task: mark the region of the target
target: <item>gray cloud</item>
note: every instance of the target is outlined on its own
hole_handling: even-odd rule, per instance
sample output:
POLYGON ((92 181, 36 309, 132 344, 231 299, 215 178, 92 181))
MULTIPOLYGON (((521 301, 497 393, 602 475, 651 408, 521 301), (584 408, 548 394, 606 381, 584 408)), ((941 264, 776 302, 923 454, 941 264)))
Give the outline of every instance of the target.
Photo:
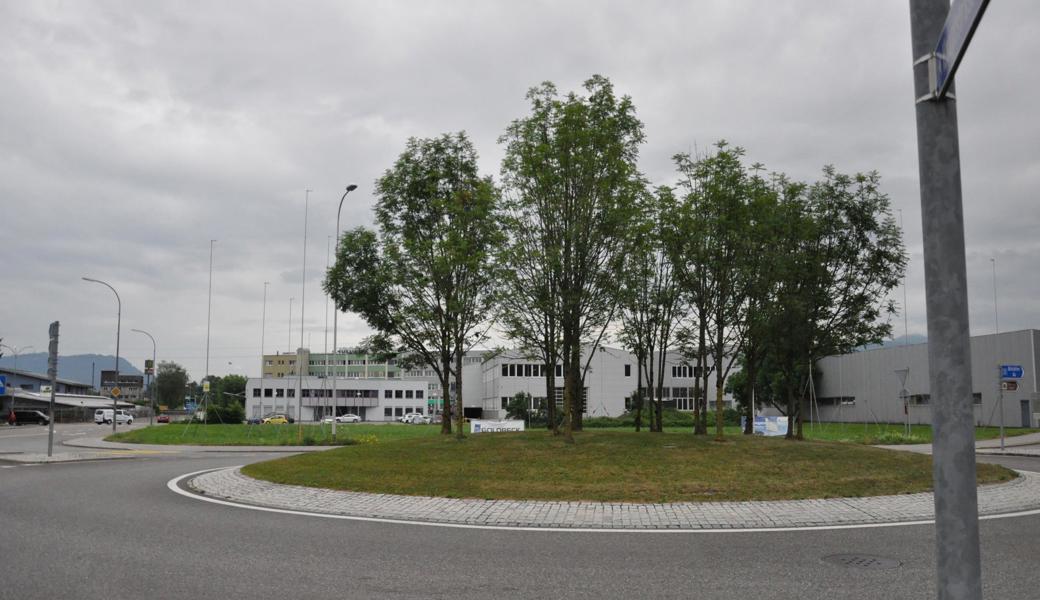
MULTIPOLYGON (((78 280, 83 274, 112 282, 124 297, 122 353, 138 363, 152 350, 146 338, 128 332, 134 326, 156 334, 160 356, 181 361, 196 378, 204 374, 209 240, 215 240, 210 370, 257 371, 264 280, 269 281, 265 345, 269 351, 298 345, 304 188, 311 193, 304 343, 323 344, 325 311, 319 285, 339 197, 348 182, 361 186, 344 204, 343 228, 371 223, 372 183, 393 161, 407 137, 466 129, 477 145, 485 172, 497 176, 502 152, 496 141, 510 120, 526 114, 525 90, 546 79, 569 91, 594 72, 611 77, 619 91, 632 95, 648 135, 640 165, 655 184, 673 181, 672 154, 707 147, 720 137, 747 148, 750 159, 808 181, 827 163, 845 171, 878 169, 895 207, 902 208, 912 260, 908 280, 910 333, 925 331, 909 25, 906 3, 802 2, 572 2, 308 3, 305 8, 276 3, 6 3, 0 7, 0 103, 0 196, 2 200, 4 301, 0 307, 0 336, 17 345, 44 347, 47 322, 63 320, 62 352, 114 352, 114 299, 106 289, 78 280), (288 297, 295 297, 293 339, 288 341, 288 297)), ((991 5, 958 78, 958 89, 972 325, 980 334, 993 329, 991 261, 996 256, 1001 330, 1035 326, 1040 290, 1036 269, 1038 211, 1032 207, 1040 176, 1040 121, 1033 116, 1034 80, 1022 74, 1023 57, 1040 55, 1040 42, 1028 29, 1040 14, 1034 2, 1010 0, 991 5)), ((340 342, 354 343, 367 333, 354 316, 342 316, 340 342)))

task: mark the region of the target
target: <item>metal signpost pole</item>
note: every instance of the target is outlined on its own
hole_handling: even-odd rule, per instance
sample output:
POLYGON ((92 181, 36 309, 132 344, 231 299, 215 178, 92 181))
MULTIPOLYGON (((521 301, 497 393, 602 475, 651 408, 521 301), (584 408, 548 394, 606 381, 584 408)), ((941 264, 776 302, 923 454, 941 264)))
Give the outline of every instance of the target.
POLYGON ((149 425, 150 427, 154 425, 154 414, 156 406, 155 397, 156 392, 155 388, 156 360, 156 343, 154 337, 149 333, 145 331, 137 329, 132 329, 132 331, 146 335, 150 339, 153 346, 153 355, 150 375, 148 372, 148 368, 146 366, 146 375, 150 376, 150 384, 151 412, 149 419, 149 425))
POLYGON ((47 456, 51 458, 53 451, 53 440, 55 413, 55 398, 57 383, 58 342, 59 328, 59 322, 56 321, 50 324, 49 333, 50 340, 49 344, 48 363, 48 372, 51 388, 49 405, 48 442, 48 447, 47 456))
POLYGON ((1002 378, 1003 367, 998 366, 998 377, 997 381, 998 395, 998 410, 1000 414, 999 426, 1000 428, 1000 449, 1003 453, 1005 449, 1004 409, 1004 384, 1002 378))
POLYGON ((933 402, 933 463, 938 599, 980 599, 982 595, 974 443, 973 403, 962 202, 956 106, 950 93, 953 74, 986 3, 975 0, 959 0, 951 14, 949 0, 911 0, 910 4, 925 269, 930 391, 933 402))

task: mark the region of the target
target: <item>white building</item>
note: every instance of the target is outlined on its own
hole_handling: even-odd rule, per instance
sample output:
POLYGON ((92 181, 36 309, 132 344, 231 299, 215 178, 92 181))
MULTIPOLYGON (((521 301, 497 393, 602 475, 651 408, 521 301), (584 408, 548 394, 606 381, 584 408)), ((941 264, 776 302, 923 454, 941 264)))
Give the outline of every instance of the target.
MULTIPOLYGON (((931 404, 937 400, 930 397, 928 344, 922 343, 861 351, 846 355, 827 357, 817 363, 816 391, 819 417, 824 421, 901 423, 909 416, 910 423, 931 424, 931 404), (906 413, 902 396, 902 371, 906 369, 906 413)), ((1033 412, 1040 411, 1037 388, 1037 346, 1040 331, 1033 329, 971 337, 972 373, 975 421, 977 425, 999 425, 1001 420, 1000 398, 1003 397, 1003 421, 1006 426, 1018 427, 1037 426, 1033 412), (1023 370, 1023 377, 1015 381, 1014 390, 1001 390, 1000 365, 1020 365, 1023 370)))
MULTIPOLYGON (((506 403, 520 391, 531 395, 536 410, 543 407, 547 394, 543 363, 537 359, 518 351, 507 351, 487 360, 481 365, 483 392, 481 403, 483 414, 491 418, 504 417, 506 403)), ((630 406, 638 385, 637 361, 634 354, 621 349, 600 346, 593 356, 585 377, 585 416, 620 416, 630 406)), ((678 353, 672 352, 666 357, 664 384, 661 389, 664 407, 683 411, 692 411, 694 394, 694 367, 678 353)), ((556 401, 561 404, 563 391, 562 365, 556 365, 556 401)), ((713 371, 708 378, 708 399, 713 402, 715 379, 713 371)), ((724 398, 727 407, 732 407, 732 397, 727 394, 724 398)), ((644 377, 643 389, 651 387, 644 377)), ((586 351, 583 362, 589 359, 586 351)))
MULTIPOLYGON (((317 376, 252 378, 248 380, 246 392, 246 418, 259 418, 272 412, 296 416, 298 406, 303 421, 316 421, 326 415, 350 413, 357 414, 367 421, 391 421, 408 412, 434 413, 439 410, 440 386, 435 378, 422 371, 394 378, 383 375, 376 378, 336 377, 336 397, 332 398, 332 379, 317 376)), ((505 404, 518 392, 527 392, 532 396, 536 410, 542 407, 546 397, 544 364, 519 351, 508 351, 500 353, 469 352, 463 363, 463 405, 468 417, 505 418, 505 404)), ((586 376, 586 401, 585 416, 618 416, 625 412, 637 388, 637 362, 633 354, 616 348, 600 347, 594 354, 586 376)), ((694 367, 677 353, 670 353, 666 360, 664 385, 661 390, 665 407, 685 411, 693 411, 694 367)), ((556 401, 562 402, 562 365, 557 365, 556 401)), ((708 379, 708 399, 713 402, 715 381, 713 372, 708 379)), ((725 395, 726 407, 732 407, 732 397, 725 395)), ((651 386, 644 381, 644 389, 651 386)))

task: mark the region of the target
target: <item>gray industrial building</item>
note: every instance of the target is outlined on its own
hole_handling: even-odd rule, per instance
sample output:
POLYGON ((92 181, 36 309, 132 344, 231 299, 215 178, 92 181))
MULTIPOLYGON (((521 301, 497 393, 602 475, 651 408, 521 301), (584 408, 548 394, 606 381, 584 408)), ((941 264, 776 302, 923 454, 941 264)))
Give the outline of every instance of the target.
MULTIPOLYGON (((922 343, 860 351, 851 354, 822 358, 817 364, 814 417, 822 421, 898 423, 905 422, 908 416, 911 423, 930 424, 932 420, 928 370, 928 344, 922 343), (902 370, 907 370, 904 389, 902 370)), ((1003 395, 1003 423, 1009 427, 1036 427, 1040 404, 1037 385, 1037 358, 1036 349, 1040 330, 1031 329, 971 337, 972 373, 975 421, 977 425, 999 425, 1001 421, 1000 399, 1003 395), (1022 366, 1022 377, 1008 382, 1002 392, 1000 365, 1022 366)))

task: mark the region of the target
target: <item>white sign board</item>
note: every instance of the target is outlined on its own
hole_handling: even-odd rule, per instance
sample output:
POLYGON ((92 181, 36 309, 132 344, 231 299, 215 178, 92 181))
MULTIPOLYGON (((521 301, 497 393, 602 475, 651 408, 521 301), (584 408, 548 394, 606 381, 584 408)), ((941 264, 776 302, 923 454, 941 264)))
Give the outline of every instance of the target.
POLYGON ((522 420, 471 420, 471 434, 499 432, 516 432, 525 430, 525 422, 522 420))
POLYGON ((754 427, 753 431, 755 435, 774 436, 783 436, 787 434, 788 428, 788 417, 783 416, 779 417, 771 416, 756 416, 754 422, 754 427))

